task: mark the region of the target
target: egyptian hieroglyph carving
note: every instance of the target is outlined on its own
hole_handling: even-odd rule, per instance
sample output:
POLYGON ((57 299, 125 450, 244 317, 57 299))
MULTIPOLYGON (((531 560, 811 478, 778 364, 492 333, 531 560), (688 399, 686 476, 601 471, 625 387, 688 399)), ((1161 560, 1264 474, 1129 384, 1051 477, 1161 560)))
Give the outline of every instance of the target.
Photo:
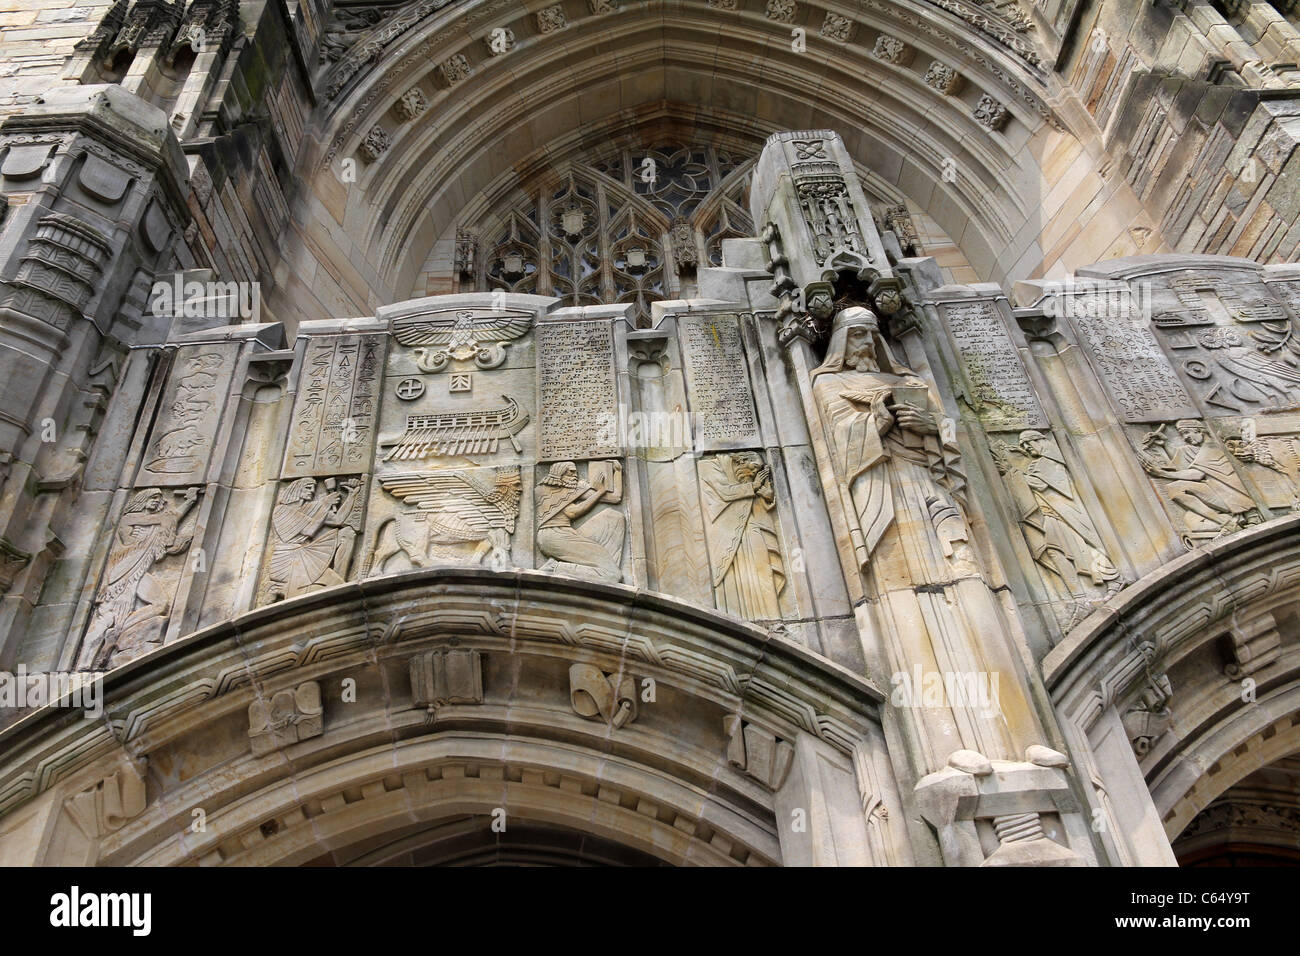
POLYGON ((880 332, 875 314, 856 306, 838 313, 833 327, 825 362, 812 372, 813 386, 831 441, 836 468, 846 500, 851 542, 862 571, 870 569, 879 546, 891 529, 906 536, 907 547, 890 547, 884 574, 916 584, 950 582, 956 573, 976 575, 969 544, 970 535, 960 501, 964 486, 958 449, 941 434, 941 406, 927 383, 895 358, 880 332))
POLYGON ((272 601, 289 598, 344 583, 348 576, 362 519, 362 483, 359 478, 325 479, 306 477, 282 483, 272 515, 271 528, 273 541, 265 598, 272 601))
POLYGON ((386 335, 325 335, 311 337, 306 349, 282 474, 286 478, 312 475, 325 477, 347 473, 360 473, 369 470, 375 430, 376 398, 386 335))
POLYGON ((383 490, 407 506, 397 513, 378 522, 361 576, 401 569, 390 564, 420 567, 438 563, 482 564, 486 558, 493 567, 505 567, 511 565, 510 540, 518 518, 522 484, 518 466, 507 467, 383 475, 376 478, 383 490))
POLYGON ((1259 523, 1264 519, 1225 454, 1207 438, 1205 426, 1200 420, 1186 419, 1173 423, 1180 440, 1174 445, 1163 424, 1143 435, 1138 456, 1144 470, 1155 479, 1168 498, 1181 509, 1183 518, 1182 541, 1190 549, 1200 543, 1234 532, 1248 525, 1259 523))
MULTIPOLYGON (((991 444, 997 469, 1004 477, 1025 537, 1036 562, 1046 569, 1062 592, 1060 596, 1076 605, 1076 611, 1087 610, 1087 605, 1118 590, 1123 581, 1081 499, 1055 440, 1039 431, 1027 428, 1018 435, 1016 448, 998 439, 991 444)), ((1069 624, 1074 623, 1076 613, 1070 613, 1069 624)))
POLYGON ((631 675, 622 672, 608 674, 595 665, 577 663, 571 666, 569 672, 571 705, 576 713, 588 719, 605 721, 616 730, 635 720, 637 713, 635 682, 631 675))
POLYGON ((79 668, 101 670, 122 664, 162 643, 177 583, 176 576, 156 567, 165 556, 181 554, 189 548, 194 532, 193 520, 186 521, 199 499, 200 488, 192 487, 174 492, 179 501, 171 503, 162 489, 148 488, 134 492, 118 524, 79 660, 79 668))
POLYGON ((535 489, 538 550, 549 559, 539 570, 615 582, 622 581, 622 557, 625 533, 625 517, 614 505, 622 501, 622 466, 617 460, 591 462, 588 468, 588 479, 583 479, 573 461, 555 462, 535 489))
POLYGON ((261 756, 275 749, 318 736, 323 732, 323 707, 319 682, 307 681, 292 689, 281 690, 274 694, 269 701, 262 699, 254 701, 249 707, 249 739, 254 756, 261 756))
POLYGON ((187 485, 202 480, 205 466, 209 459, 233 369, 233 357, 224 351, 199 347, 187 347, 178 350, 172 378, 164 392, 158 417, 142 467, 144 481, 160 485, 187 485))
POLYGON ((699 468, 702 494, 708 523, 706 537, 709 543, 715 599, 720 609, 747 620, 778 620, 781 616, 779 597, 785 586, 785 572, 776 520, 771 470, 757 453, 737 453, 710 456, 702 460, 699 468))

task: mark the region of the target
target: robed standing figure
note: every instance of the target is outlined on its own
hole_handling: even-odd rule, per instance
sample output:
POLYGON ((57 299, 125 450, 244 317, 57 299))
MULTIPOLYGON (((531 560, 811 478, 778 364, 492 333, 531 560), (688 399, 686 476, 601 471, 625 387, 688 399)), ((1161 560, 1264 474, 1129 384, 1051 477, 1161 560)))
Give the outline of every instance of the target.
POLYGON ((864 307, 844 308, 834 319, 825 361, 811 373, 813 389, 828 435, 835 468, 847 495, 844 503, 852 544, 861 570, 871 571, 882 586, 942 584, 978 573, 969 544, 969 530, 961 508, 964 483, 957 447, 941 437, 942 408, 932 388, 914 372, 895 358, 880 331, 876 314, 864 307))

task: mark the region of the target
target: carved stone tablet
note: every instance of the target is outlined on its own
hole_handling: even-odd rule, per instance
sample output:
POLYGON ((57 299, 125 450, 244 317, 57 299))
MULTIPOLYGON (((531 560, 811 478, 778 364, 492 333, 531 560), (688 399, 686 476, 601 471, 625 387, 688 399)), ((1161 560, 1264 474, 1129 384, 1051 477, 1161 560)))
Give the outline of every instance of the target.
POLYGON ((587 459, 618 456, 622 454, 618 442, 618 399, 615 381, 612 327, 606 320, 571 322, 539 323, 536 328, 538 391, 538 459, 543 461, 587 459))
POLYGON ((325 476, 348 472, 370 471, 374 438, 378 386, 386 335, 316 336, 309 341, 297 393, 282 477, 325 476))
POLYGON ((678 321, 681 348, 692 409, 695 417, 695 437, 697 450, 704 451, 752 447, 761 443, 738 320, 735 316, 681 316, 678 321))
POLYGON ((1080 339, 1122 419, 1127 422, 1150 422, 1198 416, 1186 391, 1151 331, 1131 316, 1119 315, 1073 316, 1080 339))
POLYGON ((992 301, 946 304, 940 308, 963 366, 981 422, 990 430, 1008 430, 1047 426, 1046 419, 1018 354, 992 301))
POLYGON ((176 486, 202 482, 211 456, 220 418, 227 401, 236 355, 235 348, 213 345, 180 347, 162 398, 157 422, 147 447, 137 485, 176 486))

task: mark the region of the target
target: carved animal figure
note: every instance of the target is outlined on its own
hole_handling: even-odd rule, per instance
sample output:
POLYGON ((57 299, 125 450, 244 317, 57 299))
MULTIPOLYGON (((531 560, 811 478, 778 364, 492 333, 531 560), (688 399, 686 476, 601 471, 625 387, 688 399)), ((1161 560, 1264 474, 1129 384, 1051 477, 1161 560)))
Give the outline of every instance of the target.
POLYGON ((378 477, 382 489, 405 503, 409 507, 379 524, 360 576, 367 577, 373 571, 383 573, 386 563, 400 552, 417 568, 440 562, 481 564, 486 556, 495 567, 510 564, 509 542, 518 516, 522 485, 518 465, 491 470, 407 473, 378 477))

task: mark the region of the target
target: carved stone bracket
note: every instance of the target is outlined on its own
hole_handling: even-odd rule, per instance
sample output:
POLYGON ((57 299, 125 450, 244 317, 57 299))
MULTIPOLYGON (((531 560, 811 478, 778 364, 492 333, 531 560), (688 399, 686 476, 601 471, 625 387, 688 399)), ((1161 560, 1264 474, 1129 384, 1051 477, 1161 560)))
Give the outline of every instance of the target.
POLYGON ((738 714, 731 714, 724 718, 724 732, 728 736, 727 759, 730 765, 746 773, 774 791, 782 786, 792 764, 794 756, 794 745, 771 732, 745 720, 738 714))

